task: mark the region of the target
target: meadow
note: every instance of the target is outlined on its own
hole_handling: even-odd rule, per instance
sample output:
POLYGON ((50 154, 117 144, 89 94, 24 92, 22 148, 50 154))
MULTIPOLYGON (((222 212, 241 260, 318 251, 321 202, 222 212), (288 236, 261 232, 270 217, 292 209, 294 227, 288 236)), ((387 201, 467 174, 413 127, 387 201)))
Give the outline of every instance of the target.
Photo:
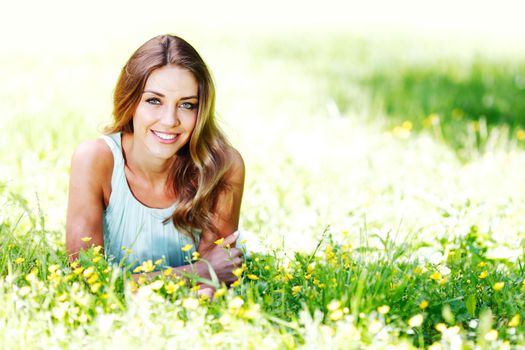
MULTIPOLYGON (((229 288, 217 285, 214 301, 197 297, 196 276, 188 276, 191 285, 167 276, 131 283, 130 271, 107 263, 99 246, 84 252, 79 262, 68 265, 64 230, 70 156, 79 141, 97 137, 111 115, 111 93, 120 68, 137 43, 128 42, 100 51, 48 53, 44 58, 27 54, 0 57, 5 72, 0 91, 0 201, 0 347, 7 349, 40 348, 178 348, 191 343, 194 348, 339 349, 367 348, 496 349, 524 348, 525 244, 525 180, 525 55, 455 42, 419 38, 300 33, 277 36, 196 36, 193 41, 213 70, 218 92, 218 109, 221 125, 245 159, 247 173, 240 228, 251 233, 245 245, 255 249, 237 273, 239 280, 229 288)), ((160 262, 144 262, 141 270, 148 271, 160 262)))

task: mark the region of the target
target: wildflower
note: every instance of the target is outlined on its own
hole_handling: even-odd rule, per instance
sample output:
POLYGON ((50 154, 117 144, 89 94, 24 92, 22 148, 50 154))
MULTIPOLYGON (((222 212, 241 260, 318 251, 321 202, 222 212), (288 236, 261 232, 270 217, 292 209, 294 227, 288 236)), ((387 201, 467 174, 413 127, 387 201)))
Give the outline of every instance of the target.
POLYGON ((225 295, 226 291, 226 288, 221 288, 217 290, 216 290, 214 294, 214 299, 219 298, 225 295))
POLYGON ((240 285, 240 279, 238 279, 229 285, 232 287, 236 287, 240 285))
POLYGON ((101 245, 97 245, 97 246, 93 248, 94 253, 96 254, 100 254, 101 250, 102 250, 102 246, 101 245))
POLYGON ((224 238, 221 238, 219 239, 213 242, 215 243, 213 244, 220 245, 224 242, 224 238))
POLYGON ((79 266, 79 262, 77 261, 75 261, 70 264, 71 268, 75 269, 76 268, 79 266))
POLYGON ((171 275, 173 270, 170 266, 169 268, 167 268, 163 271, 163 275, 166 276, 166 277, 171 275))
POLYGON ((429 306, 429 302, 425 300, 424 300, 420 302, 419 307, 424 310, 425 309, 429 306))
POLYGON ((386 314, 390 311, 390 307, 387 305, 383 305, 379 307, 378 306, 377 311, 381 314, 386 314))
POLYGON ((332 312, 331 312, 330 316, 329 316, 332 321, 336 321, 342 319, 343 317, 343 311, 339 309, 332 312))
POLYGON ((99 282, 94 284, 90 287, 92 293, 97 293, 100 288, 101 288, 102 284, 99 282))
POLYGON ((36 280, 37 278, 36 273, 37 275, 37 271, 36 269, 32 269, 30 273, 26 275, 25 279, 30 282, 36 280))
POLYGON ((258 280, 259 278, 259 277, 253 274, 248 274, 247 277, 251 280, 258 280))
POLYGON ((447 326, 443 323, 439 323, 435 325, 435 329, 440 332, 443 333, 446 329, 447 331, 447 326))
POLYGON ((54 273, 59 269, 59 265, 55 264, 54 265, 50 265, 48 268, 48 270, 50 273, 54 273))
POLYGON ((341 302, 337 300, 333 300, 327 305, 327 309, 330 311, 334 311, 340 308, 341 304, 341 302))
POLYGON ((294 296, 298 294, 301 291, 302 287, 300 286, 293 286, 292 289, 292 295, 294 295, 294 296))
POLYGON ((499 350, 510 350, 510 342, 508 341, 504 341, 500 346, 498 349, 499 350))
POLYGON ((28 286, 26 286, 22 287, 19 291, 19 295, 23 297, 29 294, 31 290, 32 289, 28 286))
POLYGON ((97 256, 93 258, 92 261, 94 263, 95 263, 99 262, 102 258, 101 256, 97 256))
POLYGON ((161 264, 162 264, 163 260, 162 258, 157 260, 154 262, 154 265, 158 265, 157 266, 161 264))
POLYGON ((315 268, 315 266, 311 263, 310 264, 309 263, 307 267, 307 271, 310 275, 311 274, 314 272, 315 268))
POLYGON ((487 277, 488 276, 488 272, 485 270, 486 271, 482 271, 478 276, 478 278, 483 279, 487 277))
POLYGON ((172 294, 177 290, 179 289, 179 286, 174 283, 171 280, 169 283, 165 285, 165 289, 167 293, 168 294, 172 294))
POLYGON ((229 302, 229 307, 233 309, 239 309, 244 304, 244 300, 238 296, 234 298, 229 302))
POLYGON ((196 261, 197 260, 199 259, 200 255, 200 253, 196 251, 192 253, 192 260, 196 261))
POLYGON ((483 262, 478 263, 478 267, 485 267, 486 266, 486 262, 482 261, 483 262))
POLYGON ((420 314, 418 314, 410 318, 408 322, 409 326, 413 328, 421 326, 423 322, 423 316, 420 314))
POLYGON ((484 338, 488 341, 493 341, 497 340, 498 336, 498 331, 493 329, 491 330, 485 334, 484 338))
POLYGON ((513 318, 509 321, 508 326, 511 327, 518 327, 520 323, 520 316, 521 315, 517 314, 512 317, 513 318))
POLYGON ((165 283, 161 280, 156 280, 149 285, 151 289, 156 291, 160 289, 164 284, 165 283))
POLYGON ((200 285, 197 285, 193 286, 190 290, 194 292, 196 292, 200 290, 201 289, 200 285))
POLYGON ((15 263, 18 264, 20 264, 24 262, 25 260, 26 259, 22 257, 18 257, 20 258, 15 259, 15 263))
POLYGON ((91 285, 91 284, 95 283, 98 279, 99 277, 97 273, 92 274, 87 280, 87 283, 91 285))
POLYGON ((520 141, 524 141, 525 139, 525 131, 520 129, 516 133, 516 138, 520 141))
POLYGON ((84 242, 88 242, 92 240, 92 237, 87 236, 80 239, 84 242))
POLYGON ((133 273, 140 273, 142 270, 142 266, 140 265, 136 267, 133 271, 133 273))
POLYGON ((187 244, 180 249, 185 252, 186 252, 190 251, 193 247, 193 245, 191 244, 187 244))
POLYGON ((182 305, 184 308, 191 309, 195 309, 198 307, 199 303, 198 299, 192 298, 185 298, 183 301, 182 305))
POLYGON ((236 268, 236 269, 232 271, 232 274, 236 276, 236 277, 240 277, 242 274, 244 270, 242 269, 244 268, 236 268))
POLYGON ((505 284, 505 282, 498 282, 494 284, 492 288, 496 291, 499 291, 503 289, 505 284))
POLYGON ((246 245, 247 240, 245 239, 241 240, 240 243, 244 245, 245 243, 246 245))
POLYGON ((142 271, 147 273, 153 271, 155 269, 155 265, 153 264, 152 260, 146 260, 148 261, 144 261, 141 266, 142 267, 142 271))
POLYGON ((437 342, 435 342, 431 344, 428 349, 431 350, 441 350, 442 348, 441 344, 437 342))
POLYGON ((442 279, 442 274, 437 271, 436 271, 430 275, 429 278, 433 280, 438 281, 442 279))
POLYGON ((84 270, 83 274, 85 278, 89 278, 93 273, 94 272, 94 268, 95 267, 92 266, 88 267, 88 268, 84 270))
POLYGON ((414 268, 413 271, 414 274, 418 274, 422 273, 423 270, 422 269, 420 266, 418 266, 414 268))

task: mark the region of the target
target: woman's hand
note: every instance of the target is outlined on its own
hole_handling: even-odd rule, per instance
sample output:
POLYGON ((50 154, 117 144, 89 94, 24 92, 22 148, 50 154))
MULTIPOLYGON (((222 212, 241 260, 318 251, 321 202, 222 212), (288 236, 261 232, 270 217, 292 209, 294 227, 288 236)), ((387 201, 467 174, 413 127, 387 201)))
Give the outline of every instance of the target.
POLYGON ((233 282, 238 278, 231 272, 235 269, 241 266, 243 261, 243 255, 242 251, 234 247, 239 234, 238 230, 230 235, 226 237, 220 245, 214 244, 202 252, 201 258, 208 261, 212 267, 220 282, 228 284, 233 282))

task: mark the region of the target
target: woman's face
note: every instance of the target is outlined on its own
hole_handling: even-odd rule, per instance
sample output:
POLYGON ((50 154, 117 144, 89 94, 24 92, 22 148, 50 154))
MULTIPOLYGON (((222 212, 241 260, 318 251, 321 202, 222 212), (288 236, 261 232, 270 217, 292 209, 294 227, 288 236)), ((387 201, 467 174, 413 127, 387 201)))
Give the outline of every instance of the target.
POLYGON ((156 158, 168 159, 172 157, 187 143, 196 124, 198 105, 198 84, 193 74, 186 69, 171 65, 167 65, 153 71, 148 78, 142 95, 133 117, 134 143, 142 143, 147 153, 156 158))

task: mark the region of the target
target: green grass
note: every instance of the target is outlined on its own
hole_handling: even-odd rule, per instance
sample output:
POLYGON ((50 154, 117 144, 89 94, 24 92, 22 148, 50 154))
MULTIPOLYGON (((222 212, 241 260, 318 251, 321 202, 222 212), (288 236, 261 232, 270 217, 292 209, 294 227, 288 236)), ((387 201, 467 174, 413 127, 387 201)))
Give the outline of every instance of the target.
POLYGON ((92 53, 71 63, 66 55, 50 67, 28 56, 9 63, 14 70, 8 81, 20 80, 20 89, 0 96, 4 135, 1 139, 0 236, 0 341, 2 348, 99 347, 180 347, 189 343, 198 348, 349 348, 426 347, 438 341, 444 348, 459 343, 466 348, 505 348, 506 343, 524 346, 524 247, 525 159, 518 131, 523 128, 523 57, 492 58, 487 55, 435 48, 433 54, 409 41, 398 40, 386 45, 382 40, 346 35, 312 35, 307 42, 302 35, 202 41, 219 87, 218 105, 222 124, 246 160, 247 178, 240 225, 262 240, 263 251, 247 260, 238 286, 230 288, 213 302, 198 299, 191 287, 179 286, 176 278, 130 284, 129 272, 108 265, 96 250, 84 252, 79 266, 68 267, 64 243, 69 159, 79 141, 97 136, 101 126, 108 121, 114 62, 106 62, 107 52, 92 53), (70 89, 59 88, 67 83, 51 74, 52 69, 73 71, 80 80, 70 89), (52 98, 31 104, 31 93, 45 90, 52 98))

